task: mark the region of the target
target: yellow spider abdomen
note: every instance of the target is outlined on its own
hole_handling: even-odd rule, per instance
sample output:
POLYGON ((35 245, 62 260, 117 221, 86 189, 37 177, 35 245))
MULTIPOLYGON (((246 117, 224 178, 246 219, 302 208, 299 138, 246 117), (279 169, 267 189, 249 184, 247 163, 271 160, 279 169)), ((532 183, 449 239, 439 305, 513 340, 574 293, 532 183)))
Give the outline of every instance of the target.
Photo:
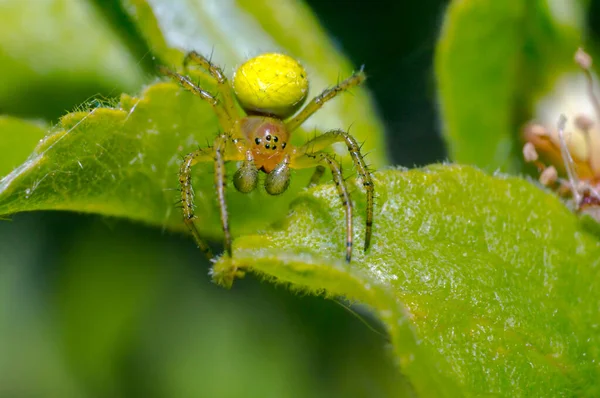
POLYGON ((282 118, 288 117, 299 108, 307 97, 308 89, 308 81, 306 71, 298 61, 288 55, 273 53, 266 53, 250 59, 244 63, 236 70, 233 80, 233 85, 236 96, 241 105, 246 111, 272 115, 282 118))

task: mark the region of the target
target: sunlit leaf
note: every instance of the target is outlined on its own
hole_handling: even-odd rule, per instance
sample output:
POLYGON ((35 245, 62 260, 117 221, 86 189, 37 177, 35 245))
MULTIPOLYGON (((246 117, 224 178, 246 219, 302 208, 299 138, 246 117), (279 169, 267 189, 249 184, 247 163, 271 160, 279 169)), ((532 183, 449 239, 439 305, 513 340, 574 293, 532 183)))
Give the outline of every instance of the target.
POLYGON ((600 358, 599 316, 597 308, 600 297, 598 270, 600 247, 596 237, 589 234, 558 198, 519 178, 500 176, 492 177, 470 167, 436 165, 425 169, 406 171, 383 171, 375 174, 376 199, 374 243, 366 255, 360 251, 366 202, 360 188, 355 189, 355 257, 350 266, 344 262, 344 220, 342 208, 332 184, 301 193, 288 217, 279 227, 261 235, 244 236, 234 241, 234 261, 223 258, 215 265, 214 276, 218 280, 229 275, 233 266, 251 269, 278 282, 290 283, 293 289, 350 297, 369 304, 387 326, 401 369, 422 396, 444 396, 496 394, 500 396, 558 396, 563 395, 596 396, 600 391, 597 362, 600 358))

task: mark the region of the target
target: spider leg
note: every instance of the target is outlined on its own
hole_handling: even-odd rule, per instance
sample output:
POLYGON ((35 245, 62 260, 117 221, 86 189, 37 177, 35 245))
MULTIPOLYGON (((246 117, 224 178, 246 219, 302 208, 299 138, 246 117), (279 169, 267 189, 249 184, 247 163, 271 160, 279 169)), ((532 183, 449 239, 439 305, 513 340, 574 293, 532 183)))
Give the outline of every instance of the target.
POLYGON ((214 162, 215 172, 214 183, 217 191, 217 195, 219 203, 222 228, 224 233, 225 249, 229 256, 232 257, 231 233, 230 233, 227 207, 225 197, 226 180, 225 171, 225 148, 228 136, 224 135, 220 135, 215 142, 215 155, 214 162))
POLYGON ((356 169, 362 181, 362 184, 366 191, 367 199, 367 205, 366 224, 364 248, 365 252, 369 248, 371 240, 372 234, 374 199, 374 186, 371 174, 360 151, 360 147, 355 138, 343 130, 332 130, 316 137, 297 149, 298 153, 303 154, 316 153, 328 147, 337 142, 344 142, 354 163, 356 169))
POLYGON ((295 130, 299 127, 312 115, 317 111, 328 101, 334 98, 340 93, 360 84, 366 79, 366 76, 362 69, 356 72, 351 76, 340 83, 323 91, 323 92, 314 98, 306 105, 302 108, 300 112, 286 123, 287 130, 291 132, 295 130))
POLYGON ((230 117, 232 119, 236 120, 239 116, 236 106, 232 88, 227 78, 220 67, 214 64, 208 59, 202 55, 192 50, 191 52, 187 53, 184 59, 183 64, 186 70, 191 61, 207 71, 217 83, 217 87, 220 97, 221 98, 226 112, 230 117))
POLYGON ((208 245, 201 236, 194 222, 195 219, 193 198, 194 194, 191 175, 192 167, 198 163, 214 161, 215 167, 215 187, 217 191, 221 217, 221 221, 225 237, 225 247, 229 255, 231 255, 231 237, 229 229, 228 216, 224 193, 225 187, 225 166, 223 162, 233 160, 243 160, 243 154, 236 145, 232 145, 226 146, 227 142, 231 140, 229 136, 225 134, 221 134, 216 139, 213 147, 198 149, 186 155, 180 167, 179 176, 179 180, 181 188, 181 197, 182 209, 185 223, 188 227, 197 245, 204 254, 210 259, 212 258, 212 253, 208 245))
POLYGON ((202 148, 194 151, 185 156, 180 167, 179 176, 179 181, 181 189, 181 199, 184 221, 191 233, 198 247, 205 255, 208 259, 212 259, 213 255, 208 245, 201 236, 194 223, 195 218, 194 211, 194 205, 193 201, 194 193, 191 181, 191 172, 192 166, 201 161, 209 161, 213 159, 212 148, 202 148))
POLYGON ((216 114, 222 128, 226 131, 230 131, 233 125, 234 118, 220 100, 191 81, 189 77, 182 75, 163 66, 158 66, 159 72, 178 82, 183 88, 191 92, 204 100, 210 104, 216 114))
POLYGON ((320 152, 301 155, 291 161, 290 167, 298 169, 303 168, 308 168, 317 165, 317 169, 323 163, 328 165, 330 169, 340 198, 345 209, 346 217, 346 260, 348 263, 351 261, 353 241, 352 228, 352 202, 342 173, 340 164, 333 157, 333 156, 323 152, 320 152))

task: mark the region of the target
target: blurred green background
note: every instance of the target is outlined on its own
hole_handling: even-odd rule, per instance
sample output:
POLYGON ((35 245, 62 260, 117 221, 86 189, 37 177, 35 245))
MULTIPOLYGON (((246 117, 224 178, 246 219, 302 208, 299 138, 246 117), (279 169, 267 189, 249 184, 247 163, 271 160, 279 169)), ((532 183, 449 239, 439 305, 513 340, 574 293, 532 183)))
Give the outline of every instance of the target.
MULTIPOLYGON (((189 238, 108 218, 53 212, 17 214, 9 221, 0 221, 0 397, 371 397, 412 396, 411 389, 399 375, 389 355, 386 337, 369 328, 382 329, 364 308, 355 307, 363 321, 335 301, 297 295, 249 275, 228 291, 212 284, 207 273, 209 266, 189 238)), ((124 45, 133 54, 130 60, 150 77, 152 66, 143 43, 137 39, 117 1, 92 1, 95 12, 111 24, 89 25, 83 11, 64 2, 7 0, 0 2, 0 21, 24 21, 22 24, 0 25, 0 68, 7 73, 0 75, 0 114, 52 121, 90 98, 118 96, 123 91, 135 93, 144 83, 136 76, 118 75, 124 66, 109 58, 93 60, 100 65, 92 74, 111 74, 111 79, 74 73, 61 66, 68 62, 74 70, 94 56, 94 46, 114 41, 115 50, 124 45), (60 44, 66 40, 88 43, 89 53, 74 53, 60 44), (57 63, 56 72, 36 70, 36 56, 57 63), (68 17, 48 22, 57 12, 68 17), (128 39, 123 42, 114 39, 119 35, 128 39)), ((437 119, 432 58, 446 0, 403 1, 309 0, 309 5, 337 45, 355 65, 365 64, 374 97, 386 128, 392 162, 410 167, 446 159, 437 119)), ((592 3, 590 26, 599 26, 600 0, 592 3)))

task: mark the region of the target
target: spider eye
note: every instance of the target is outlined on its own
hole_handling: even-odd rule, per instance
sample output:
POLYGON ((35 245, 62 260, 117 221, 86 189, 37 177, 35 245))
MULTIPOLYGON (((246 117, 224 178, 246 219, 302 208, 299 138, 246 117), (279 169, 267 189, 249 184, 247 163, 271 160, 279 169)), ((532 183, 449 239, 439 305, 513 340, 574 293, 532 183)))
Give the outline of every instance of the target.
POLYGON ((236 96, 241 105, 246 111, 269 114, 284 118, 294 113, 302 104, 306 98, 308 91, 308 82, 306 70, 293 58, 284 54, 268 53, 250 59, 244 63, 236 70, 233 80, 233 85, 236 96))

